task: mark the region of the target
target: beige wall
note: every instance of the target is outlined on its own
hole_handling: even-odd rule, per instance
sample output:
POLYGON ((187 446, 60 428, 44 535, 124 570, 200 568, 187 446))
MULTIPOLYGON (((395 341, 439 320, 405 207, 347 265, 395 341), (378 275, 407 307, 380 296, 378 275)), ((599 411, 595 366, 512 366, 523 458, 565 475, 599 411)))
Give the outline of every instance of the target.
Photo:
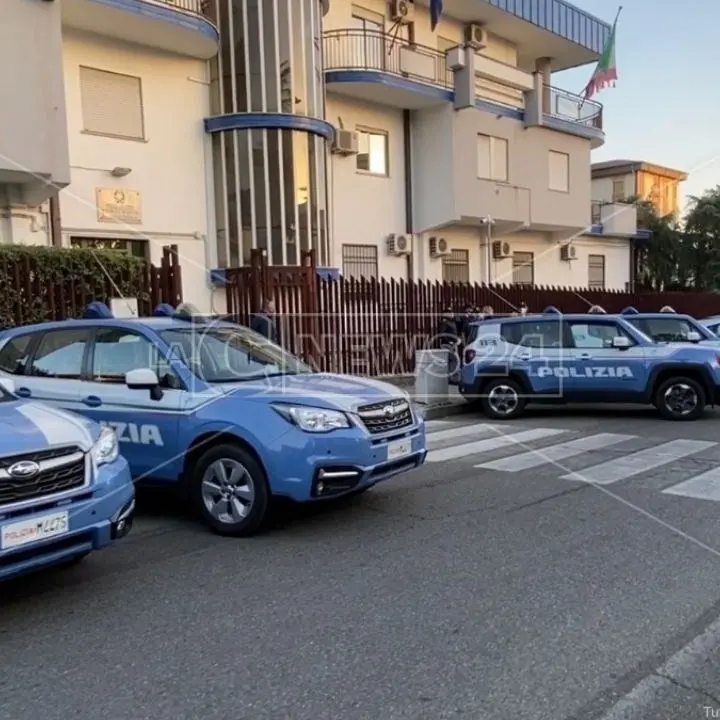
POLYGON ((159 262, 163 245, 178 244, 181 255, 186 300, 207 308, 210 296, 206 281, 206 271, 213 259, 207 255, 214 249, 214 222, 208 195, 207 139, 202 120, 209 115, 209 96, 205 62, 123 44, 95 36, 65 32, 64 55, 72 182, 60 195, 63 240, 69 245, 71 236, 136 238, 148 241, 152 262, 159 262), (79 79, 79 66, 84 66, 141 77, 146 141, 137 141, 84 134, 79 79), (136 225, 98 221, 95 189, 99 187, 139 191, 141 196, 142 222, 136 225), (132 172, 125 178, 113 178, 108 171, 117 166, 132 168, 132 172), (206 252, 205 236, 212 237, 206 252))
POLYGON ((34 0, 5 1, 0 4, 0 65, 3 69, 0 108, 0 184, 15 184, 13 188, 4 187, 0 206, 8 202, 37 204, 50 196, 46 180, 63 187, 70 180, 63 80, 61 14, 60 3, 38 2, 34 0))

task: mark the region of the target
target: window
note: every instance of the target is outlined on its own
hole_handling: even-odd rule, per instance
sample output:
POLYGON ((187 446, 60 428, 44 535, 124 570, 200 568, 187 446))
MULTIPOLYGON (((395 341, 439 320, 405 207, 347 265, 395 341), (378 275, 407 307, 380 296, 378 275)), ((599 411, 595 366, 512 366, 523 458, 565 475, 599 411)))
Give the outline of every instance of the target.
POLYGON ((504 323, 502 329, 502 337, 508 342, 515 345, 540 349, 558 349, 563 347, 563 324, 559 321, 546 320, 542 321, 533 321, 504 323))
POLYGON ((514 252, 512 259, 512 278, 513 284, 530 285, 534 285, 534 254, 531 252, 514 252))
POLYGON ((0 369, 7 373, 15 375, 21 375, 25 373, 25 369, 28 361, 28 353, 33 336, 28 334, 12 338, 4 345, 0 351, 0 369))
POLYGON ((124 384, 126 373, 136 369, 149 368, 154 369, 164 387, 179 387, 169 364, 160 354, 156 347, 146 338, 138 334, 117 328, 103 328, 97 331, 93 348, 92 371, 92 382, 124 384))
POLYGON ((38 377, 73 379, 79 379, 82 374, 85 353, 91 331, 84 329, 49 331, 42 338, 33 358, 28 374, 38 377))
POLYGON ((469 283, 469 251, 461 249, 453 249, 448 257, 443 257, 442 264, 443 282, 462 283, 469 283))
POLYGON ((384 132, 364 130, 358 130, 358 141, 359 151, 356 157, 356 170, 374 175, 384 176, 388 176, 388 135, 384 132))
POLYGON ((569 155, 565 153, 550 150, 548 155, 549 161, 549 189, 554 191, 565 192, 569 192, 569 155))
POLYGON ((342 248, 343 274, 345 277, 358 279, 365 278, 366 280, 378 278, 378 248, 374 245, 358 245, 344 244, 342 248))
POLYGON ((588 288, 592 290, 601 290, 605 288, 605 255, 588 255, 588 288))
POLYGON ((602 322, 594 322, 590 323, 585 321, 574 322, 570 320, 569 325, 574 347, 577 349, 599 349, 612 347, 613 338, 618 337, 625 337, 636 343, 616 324, 608 321, 602 322))
POLYGON ((149 244, 147 240, 134 240, 105 238, 71 237, 70 242, 71 247, 106 249, 115 250, 119 252, 126 253, 142 259, 149 260, 149 244))
POLYGON ((620 202, 626 198, 625 189, 625 184, 624 180, 613 180, 612 185, 612 202, 620 202))
POLYGON ((509 174, 508 169, 508 143, 507 139, 487 135, 479 134, 477 140, 477 162, 478 166, 477 170, 478 178, 487 179, 503 182, 508 181, 509 174))
POLYGON ((627 321, 655 342, 689 342, 688 338, 690 333, 698 333, 704 338, 704 333, 684 318, 671 317, 661 318, 647 318, 639 319, 628 317, 627 321))
POLYGON ((352 35, 349 39, 351 43, 351 52, 354 57, 349 58, 345 61, 352 63, 352 67, 359 67, 367 69, 384 69, 386 64, 384 16, 380 15, 353 5, 350 28, 352 35))
POLYGON ((120 74, 87 67, 80 67, 80 84, 83 124, 83 132, 126 139, 145 140, 141 78, 133 76, 120 74))

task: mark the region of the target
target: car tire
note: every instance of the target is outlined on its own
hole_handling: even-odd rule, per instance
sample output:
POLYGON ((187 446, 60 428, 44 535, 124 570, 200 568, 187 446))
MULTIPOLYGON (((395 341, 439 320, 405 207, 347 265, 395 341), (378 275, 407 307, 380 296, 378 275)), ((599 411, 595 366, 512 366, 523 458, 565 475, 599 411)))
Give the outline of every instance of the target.
POLYGON ((232 537, 247 537, 259 531, 267 516, 270 497, 266 475, 263 469, 251 453, 238 445, 223 444, 212 447, 199 457, 195 465, 191 480, 192 501, 206 524, 217 534, 232 537))
POLYGON ((678 421, 689 421, 698 419, 704 412, 706 404, 706 393, 702 385, 692 378, 679 376, 669 378, 658 385, 652 401, 662 417, 669 420, 678 421))
POLYGON ((510 420, 520 417, 524 412, 528 401, 523 395, 523 390, 517 382, 508 378, 498 378, 492 380, 485 385, 479 398, 483 413, 489 418, 500 420, 510 420))

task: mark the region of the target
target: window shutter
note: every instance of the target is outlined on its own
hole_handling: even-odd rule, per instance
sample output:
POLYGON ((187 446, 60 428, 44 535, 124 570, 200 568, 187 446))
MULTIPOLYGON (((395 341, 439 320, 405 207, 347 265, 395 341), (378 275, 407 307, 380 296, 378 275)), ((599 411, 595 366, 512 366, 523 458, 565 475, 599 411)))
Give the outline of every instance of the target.
POLYGON ((477 170, 478 177, 483 178, 492 178, 491 147, 491 137, 484 135, 478 135, 477 142, 477 161, 478 165, 477 170))
POLYGON ((83 122, 85 132, 131 139, 145 139, 144 128, 141 83, 141 78, 85 67, 80 67, 80 81, 83 122))

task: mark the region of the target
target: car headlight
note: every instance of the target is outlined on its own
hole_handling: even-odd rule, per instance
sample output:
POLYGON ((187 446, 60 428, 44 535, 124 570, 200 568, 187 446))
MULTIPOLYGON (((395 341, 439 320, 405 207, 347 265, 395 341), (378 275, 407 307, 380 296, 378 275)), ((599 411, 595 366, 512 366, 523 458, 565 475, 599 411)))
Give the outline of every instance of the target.
POLYGON ((304 431, 322 433, 337 429, 350 428, 350 422, 347 416, 340 411, 302 406, 273 405, 274 409, 287 420, 293 423, 304 431))
POLYGON ((108 427, 104 427, 101 432, 91 451, 93 459, 98 466, 114 462, 119 457, 119 449, 117 437, 115 431, 108 427))

